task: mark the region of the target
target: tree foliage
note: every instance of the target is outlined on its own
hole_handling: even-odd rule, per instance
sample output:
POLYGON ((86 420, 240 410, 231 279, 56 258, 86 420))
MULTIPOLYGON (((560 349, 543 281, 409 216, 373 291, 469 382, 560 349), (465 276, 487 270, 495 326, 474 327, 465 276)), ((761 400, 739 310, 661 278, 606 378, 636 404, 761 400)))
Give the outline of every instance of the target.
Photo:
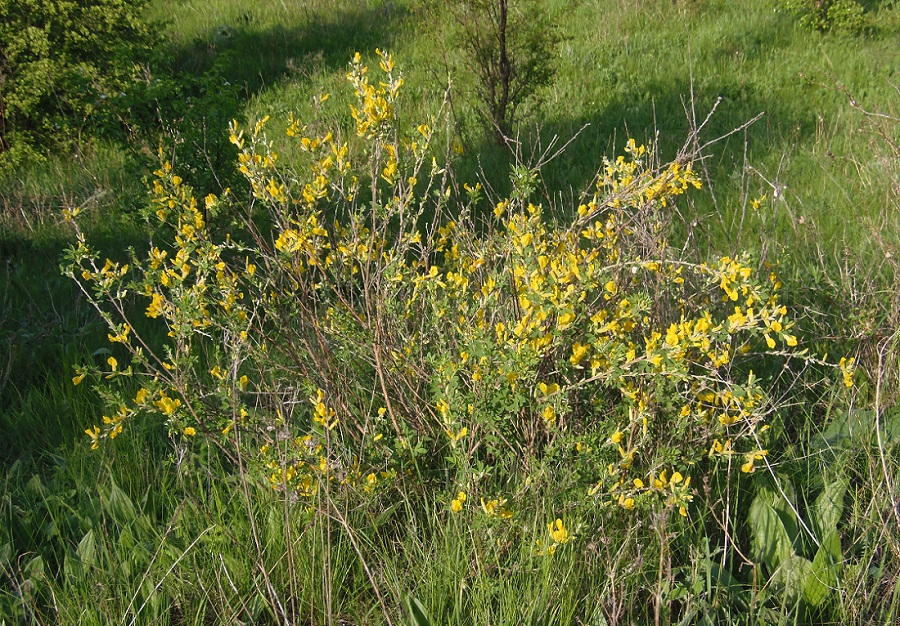
POLYGON ((555 71, 555 49, 561 38, 542 3, 531 0, 466 0, 450 5, 457 27, 461 45, 477 81, 476 91, 485 109, 486 117, 499 141, 510 134, 522 104, 540 88, 550 83, 555 71))
POLYGON ((76 139, 100 123, 129 89, 136 77, 136 64, 148 59, 157 36, 156 29, 142 17, 148 0, 0 0, 0 168, 8 168, 37 153, 43 147, 76 139))

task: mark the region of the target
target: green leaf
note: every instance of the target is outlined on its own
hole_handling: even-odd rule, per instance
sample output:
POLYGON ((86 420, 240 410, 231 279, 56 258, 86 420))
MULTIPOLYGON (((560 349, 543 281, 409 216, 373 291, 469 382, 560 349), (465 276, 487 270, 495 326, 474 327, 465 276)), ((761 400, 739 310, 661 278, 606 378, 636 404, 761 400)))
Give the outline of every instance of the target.
POLYGON ((757 495, 751 504, 748 514, 748 522, 751 533, 751 548, 754 559, 763 562, 771 571, 775 571, 781 564, 793 554, 795 544, 798 539, 798 529, 794 512, 780 494, 770 486, 760 485, 757 495))
POLYGON ((44 576, 44 562, 41 556, 35 556, 26 563, 24 567, 24 573, 27 578, 30 579, 40 578, 44 576))
POLYGON ((815 562, 822 553, 821 549, 817 554, 808 571, 805 571, 802 586, 802 592, 804 601, 811 607, 818 608, 827 600, 831 593, 831 590, 836 583, 836 575, 833 570, 826 565, 815 562))
POLYGON ((840 537, 837 531, 833 530, 825 538, 817 551, 812 563, 813 567, 812 575, 816 582, 808 581, 804 586, 804 598, 811 606, 818 607, 827 600, 833 590, 837 585, 843 559, 840 537))
POLYGON ((431 626, 431 623, 423 606, 419 600, 413 596, 409 595, 404 602, 404 606, 408 615, 410 626, 431 626))
POLYGON ((826 482, 824 490, 816 499, 811 510, 812 520, 820 538, 824 537, 836 529, 842 513, 844 504, 844 497, 848 484, 844 477, 826 482))
POLYGON ((127 494, 113 482, 111 485, 108 495, 104 498, 104 494, 101 492, 101 501, 107 511, 119 525, 124 525, 129 524, 135 520, 137 516, 137 512, 133 502, 127 494))
POLYGON ((95 553, 95 541, 93 529, 90 529, 84 536, 79 543, 76 549, 76 554, 81 562, 88 566, 93 565, 95 553))
POLYGON ((788 602, 795 603, 805 598, 808 593, 813 598, 827 592, 827 588, 815 578, 813 564, 806 558, 796 555, 792 555, 782 563, 782 565, 772 578, 772 583, 783 589, 788 602))

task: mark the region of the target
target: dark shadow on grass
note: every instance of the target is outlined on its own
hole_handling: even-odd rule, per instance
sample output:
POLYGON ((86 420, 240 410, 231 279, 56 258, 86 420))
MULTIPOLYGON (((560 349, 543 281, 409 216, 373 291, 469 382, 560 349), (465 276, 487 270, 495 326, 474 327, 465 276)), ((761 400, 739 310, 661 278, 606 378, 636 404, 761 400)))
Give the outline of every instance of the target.
POLYGON ((360 8, 328 11, 327 15, 313 16, 309 23, 292 27, 279 26, 269 27, 258 24, 250 10, 229 24, 222 24, 206 39, 197 39, 189 45, 172 51, 175 70, 199 75, 211 69, 222 53, 227 53, 227 60, 221 70, 225 80, 241 85, 248 97, 289 77, 295 80, 304 74, 305 66, 312 63, 327 69, 344 68, 355 51, 363 52, 388 45, 398 23, 408 17, 408 10, 387 2, 384 7, 373 9, 360 8))
MULTIPOLYGON (((762 119, 712 146, 705 152, 704 171, 720 201, 734 201, 743 174, 745 149, 752 165, 777 157, 816 132, 817 110, 831 96, 797 76, 785 85, 759 71, 793 47, 796 31, 791 21, 772 19, 759 22, 757 30, 730 30, 726 36, 705 41, 703 46, 686 50, 696 67, 721 69, 692 76, 689 66, 677 67, 677 73, 652 72, 649 76, 633 71, 635 67, 646 67, 646 63, 635 62, 634 55, 659 53, 644 40, 633 40, 630 47, 602 43, 588 56, 571 61, 570 71, 591 82, 590 89, 580 90, 563 87, 557 103, 548 100, 555 91, 550 89, 538 113, 545 121, 520 133, 526 156, 534 144, 546 148, 555 136, 560 146, 580 132, 563 155, 542 169, 546 197, 575 198, 590 186, 605 157, 614 158, 621 153, 629 136, 641 143, 655 142, 662 163, 674 158, 690 135, 693 117, 700 124, 713 108, 717 109, 700 134, 701 143, 726 135, 762 113, 762 119), (598 100, 592 113, 575 117, 567 116, 565 98, 585 92, 598 100)), ((470 148, 471 154, 480 155, 481 164, 501 172, 508 159, 500 148, 481 143, 470 148)), ((695 218, 703 218, 713 211, 709 192, 693 193, 695 218)), ((472 179, 480 168, 469 156, 460 178, 472 179)), ((719 223, 717 237, 725 227, 719 223)), ((676 47, 676 55, 686 52, 676 47)))

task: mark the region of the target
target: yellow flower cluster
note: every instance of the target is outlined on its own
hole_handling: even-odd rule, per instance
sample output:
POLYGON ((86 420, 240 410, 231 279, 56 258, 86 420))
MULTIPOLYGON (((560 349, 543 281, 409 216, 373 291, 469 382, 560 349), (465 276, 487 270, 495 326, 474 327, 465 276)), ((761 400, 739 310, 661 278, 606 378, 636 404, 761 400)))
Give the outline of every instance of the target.
POLYGON ((364 65, 358 51, 354 56, 347 77, 353 86, 358 100, 358 106, 351 106, 351 114, 356 124, 356 131, 359 136, 369 139, 386 134, 392 126, 395 103, 403 83, 402 77, 393 75, 394 62, 390 54, 376 49, 376 53, 379 57, 379 65, 385 76, 387 82, 381 83, 376 87, 369 82, 367 74, 368 68, 364 65))
POLYGON ((543 555, 553 555, 558 547, 571 541, 575 538, 575 534, 568 529, 559 517, 553 522, 548 523, 547 527, 551 540, 545 544, 540 539, 536 540, 537 553, 543 555))

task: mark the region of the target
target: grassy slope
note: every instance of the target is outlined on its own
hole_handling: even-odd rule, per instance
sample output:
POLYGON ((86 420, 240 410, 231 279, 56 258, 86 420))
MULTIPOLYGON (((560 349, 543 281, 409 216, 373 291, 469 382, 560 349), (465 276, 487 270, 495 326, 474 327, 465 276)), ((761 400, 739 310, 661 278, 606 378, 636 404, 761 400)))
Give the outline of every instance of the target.
MULTIPOLYGON (((802 31, 765 1, 642 2, 580 0, 554 3, 569 38, 562 45, 558 80, 532 109, 545 143, 556 134, 564 139, 590 123, 563 158, 544 170, 551 193, 580 189, 590 180, 603 155, 618 153, 627 135, 650 141, 658 130, 662 156, 672 156, 690 128, 684 110, 692 105, 701 119, 719 97, 723 100, 702 137, 712 139, 764 111, 761 121, 709 149, 707 167, 714 196, 697 196, 694 233, 703 246, 723 252, 749 248, 768 253, 773 260, 791 252, 806 264, 805 251, 820 247, 839 262, 846 247, 854 264, 870 252, 870 229, 893 236, 885 205, 892 167, 843 93, 808 83, 800 73, 819 83, 841 82, 869 109, 897 114, 900 11, 884 12, 874 34, 866 37, 823 36, 802 31), (749 210, 749 199, 768 194, 759 213, 749 210)), ((130 433, 116 452, 112 475, 77 437, 97 417, 91 392, 69 385, 72 364, 105 343, 103 333, 56 271, 57 255, 68 235, 56 225, 58 208, 83 202, 101 189, 112 192, 97 200, 100 243, 113 251, 133 226, 126 222, 103 227, 115 210, 134 201, 140 185, 128 175, 119 152, 94 148, 81 163, 54 162, 4 190, 0 330, 5 353, 0 390, 0 457, 5 469, 2 506, 12 550, 3 567, 18 581, 34 580, 35 594, 47 593, 33 556, 43 554, 48 572, 94 528, 106 532, 106 555, 90 560, 87 572, 55 587, 64 624, 95 603, 91 580, 112 580, 125 567, 162 577, 167 567, 211 522, 202 508, 185 505, 168 449, 154 431, 130 433), (171 553, 155 559, 152 552, 174 519, 180 532, 171 553), (113 477, 138 504, 143 516, 111 500, 113 477), (133 536, 145 547, 135 551, 133 536)), ((171 52, 186 71, 201 71, 230 48, 225 78, 243 85, 247 118, 271 114, 276 129, 288 112, 308 116, 313 93, 325 90, 342 99, 346 61, 354 51, 390 47, 408 78, 405 114, 418 120, 437 110, 446 69, 437 51, 443 44, 452 63, 457 53, 441 40, 442 30, 422 26, 428 12, 414 2, 211 2, 159 0, 153 14, 168 20, 171 52)), ((590 591, 589 568, 563 560, 556 571, 503 585, 488 571, 469 580, 485 587, 467 599, 447 592, 470 561, 464 528, 435 528, 446 546, 423 545, 411 534, 398 537, 405 551, 384 564, 400 588, 416 588, 431 606, 460 623, 515 623, 523 614, 514 610, 521 596, 538 598, 561 609, 550 621, 569 624, 572 612, 591 618, 583 598, 569 598, 559 590, 590 591)), ((210 599, 240 601, 220 588, 224 567, 194 556, 197 576, 179 569, 166 586, 192 614, 168 614, 165 599, 148 601, 158 618, 200 623, 210 599)), ((478 154, 489 177, 496 156, 473 121, 473 104, 463 99, 456 104, 467 149, 459 164, 465 178, 476 178, 478 154)), ((228 490, 212 483, 204 492, 222 525, 248 542, 249 525, 242 507, 230 501, 228 490)), ((126 575, 119 592, 113 585, 101 594, 105 615, 125 615, 132 596, 154 596, 126 575)), ((325 607, 314 558, 309 565, 306 601, 321 614, 325 607)), ((333 560, 347 563, 334 582, 365 581, 350 553, 336 552, 333 560)), ((346 594, 335 613, 363 613, 377 609, 346 594)), ((18 610, 14 594, 4 593, 0 612, 18 610)), ((225 533, 209 544, 209 552, 236 540, 225 533)), ((245 598, 255 593, 251 579, 238 583, 245 598)), ((624 592, 612 579, 603 593, 624 592)), ((466 87, 465 76, 454 76, 454 83, 466 87)), ((277 524, 267 531, 277 543, 277 524)))

